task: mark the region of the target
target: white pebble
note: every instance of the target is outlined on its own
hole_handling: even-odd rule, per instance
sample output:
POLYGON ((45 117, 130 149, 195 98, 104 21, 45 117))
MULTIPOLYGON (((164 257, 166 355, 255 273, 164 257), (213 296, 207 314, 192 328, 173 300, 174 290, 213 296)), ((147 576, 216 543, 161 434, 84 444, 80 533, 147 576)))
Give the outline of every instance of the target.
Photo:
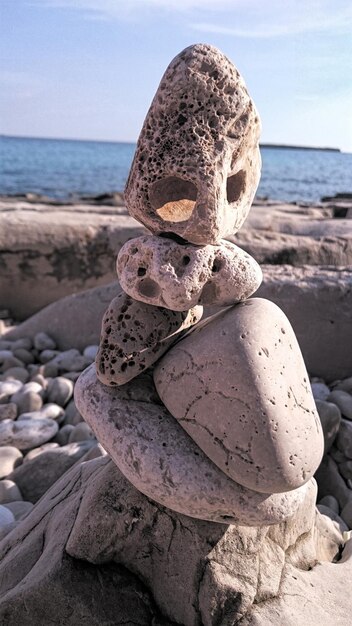
POLYGON ((0 481, 0 504, 4 504, 8 502, 23 500, 22 495, 19 489, 13 481, 6 479, 0 481))
POLYGON ((4 478, 10 474, 15 468, 21 464, 23 460, 23 456, 21 452, 17 448, 10 446, 0 446, 0 479, 4 478))

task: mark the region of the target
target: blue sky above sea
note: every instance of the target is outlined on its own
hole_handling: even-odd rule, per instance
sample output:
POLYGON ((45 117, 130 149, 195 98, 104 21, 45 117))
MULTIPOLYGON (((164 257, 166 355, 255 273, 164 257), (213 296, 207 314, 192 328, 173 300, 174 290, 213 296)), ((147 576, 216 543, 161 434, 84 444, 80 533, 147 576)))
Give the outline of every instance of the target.
POLYGON ((0 134, 9 135, 126 141, 136 141, 148 108, 161 77, 171 59, 186 46, 203 41, 219 47, 238 67, 258 108, 263 124, 262 142, 337 147, 352 153, 352 2, 345 0, 226 0, 0 0, 0 134))

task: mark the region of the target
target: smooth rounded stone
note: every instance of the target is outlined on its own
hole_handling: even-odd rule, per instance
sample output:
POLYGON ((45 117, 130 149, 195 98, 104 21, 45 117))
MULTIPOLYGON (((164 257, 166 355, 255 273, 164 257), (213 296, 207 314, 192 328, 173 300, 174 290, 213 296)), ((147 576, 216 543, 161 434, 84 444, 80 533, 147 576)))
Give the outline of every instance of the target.
POLYGON ((36 334, 35 334, 33 342, 34 343, 34 347, 39 351, 48 350, 55 350, 56 346, 55 342, 49 335, 44 332, 40 332, 36 334))
MULTIPOLYGON (((66 378, 74 383, 76 382, 81 373, 81 369, 80 371, 75 371, 65 372, 65 378, 66 378)), ((88 364, 86 363, 85 367, 92 363, 90 361, 88 364)))
POLYGON ((343 454, 347 459, 352 459, 352 424, 349 420, 341 419, 340 427, 335 441, 337 447, 343 454))
POLYGON ((321 425, 316 409, 303 359, 291 325, 282 311, 269 300, 251 299, 246 302, 230 308, 199 324, 196 329, 176 345, 158 362, 154 371, 154 381, 161 400, 186 431, 212 461, 232 479, 248 488, 267 493, 281 492, 296 488, 308 481, 318 467, 322 457, 324 443, 321 425))
POLYGON ((69 437, 69 443, 71 443, 95 439, 95 435, 91 428, 85 422, 81 422, 75 426, 69 437))
POLYGON ((31 382, 35 382, 39 384, 44 390, 47 388, 47 379, 41 374, 37 373, 32 377, 31 378, 31 382))
POLYGON ((20 414, 33 411, 39 411, 43 405, 43 401, 41 395, 37 392, 29 390, 23 391, 21 390, 15 394, 11 397, 11 401, 17 405, 18 413, 20 414))
POLYGON ((30 351, 25 349, 26 348, 18 348, 14 350, 13 351, 13 355, 23 363, 26 365, 30 364, 34 362, 34 357, 30 351))
POLYGON ((321 382, 312 382, 311 385, 312 393, 315 400, 325 401, 329 395, 330 394, 330 390, 328 386, 325 383, 321 382))
POLYGON ((70 424, 66 424, 60 428, 58 432, 53 439, 53 443, 54 442, 59 444, 59 446, 64 446, 69 443, 69 439, 70 435, 74 430, 74 426, 70 424))
POLYGON ((54 403, 49 403, 44 405, 39 411, 26 412, 18 416, 17 421, 32 419, 41 419, 46 418, 55 420, 59 424, 63 421, 65 414, 65 410, 60 406, 54 403))
POLYGON ((262 273, 260 267, 253 258, 234 244, 224 240, 217 246, 212 245, 200 246, 180 244, 173 240, 154 236, 143 236, 126 242, 120 251, 117 260, 117 271, 122 288, 133 298, 152 305, 178 311, 184 311, 198 304, 207 305, 228 306, 246 299, 256 291, 262 282, 262 273))
MULTIPOLYGON (((76 349, 73 348, 66 351, 60 353, 56 356, 50 361, 44 365, 44 369, 50 366, 57 366, 58 370, 70 372, 71 371, 80 371, 84 369, 84 368, 91 363, 76 349)), ((47 373, 46 376, 50 376, 47 373)))
POLYGON ((333 384, 334 390, 342 390, 349 393, 350 394, 352 394, 352 376, 338 382, 337 384, 333 384))
POLYGON ((18 339, 11 342, 11 350, 14 351, 20 349, 24 349, 28 351, 31 351, 33 347, 33 343, 31 338, 29 337, 23 337, 18 339))
POLYGON ((142 493, 166 507, 194 518, 229 524, 235 523, 261 526, 280 522, 292 516, 303 501, 310 483, 287 493, 267 495, 250 490, 231 480, 208 459, 160 402, 153 385, 151 377, 146 373, 120 387, 113 388, 100 384, 93 365, 83 372, 76 384, 75 395, 77 406, 99 441, 128 480, 142 493))
POLYGON ((33 503, 26 501, 13 501, 15 502, 6 503, 5 507, 13 514, 16 521, 23 518, 30 513, 33 508, 33 503))
POLYGON ((39 361, 43 364, 44 364, 50 361, 60 354, 61 353, 57 350, 47 349, 40 352, 39 357, 39 361))
POLYGON ((10 352, 9 356, 8 357, 3 359, 0 365, 0 370, 4 373, 11 369, 24 366, 24 364, 21 360, 17 358, 10 352))
POLYGON ((59 373, 59 366, 55 363, 51 361, 48 362, 40 366, 39 366, 36 373, 38 373, 42 375, 42 376, 46 378, 57 377, 59 373))
POLYGON ((329 518, 333 523, 336 529, 342 534, 350 529, 349 528, 339 514, 337 513, 329 507, 324 505, 318 504, 317 508, 319 512, 329 518))
POLYGON ((4 381, 0 381, 0 398, 4 398, 6 397, 8 398, 17 392, 23 387, 23 383, 19 380, 8 380, 4 381))
POLYGON ((63 421, 64 425, 69 424, 74 426, 79 423, 83 421, 83 418, 79 412, 76 406, 74 399, 72 399, 65 408, 65 417, 63 421))
POLYGON ((315 398, 315 402, 322 426, 324 438, 324 453, 326 454, 330 449, 338 433, 341 421, 341 416, 340 409, 336 405, 331 402, 323 401, 315 398))
POLYGON ((202 318, 203 307, 195 307, 189 311, 177 312, 139 302, 122 292, 111 302, 103 318, 100 345, 95 361, 99 380, 105 385, 122 385, 135 377, 154 363, 184 331, 198 322, 202 318))
POLYGON ((13 513, 6 507, 0 504, 0 527, 1 529, 9 524, 13 523, 15 521, 15 517, 13 513))
POLYGON ((10 402, 6 404, 0 404, 0 421, 7 419, 15 420, 17 416, 18 409, 16 404, 12 402, 10 402))
POLYGON ((23 463, 27 463, 39 455, 50 450, 56 449, 60 446, 57 442, 51 441, 47 443, 40 446, 29 451, 24 458, 23 463))
POLYGON ((23 383, 26 383, 28 380, 30 375, 26 368, 22 367, 12 367, 9 369, 3 374, 4 380, 12 380, 14 379, 23 383))
POLYGON ((0 423, 0 445, 12 446, 16 447, 20 450, 26 450, 35 448, 48 441, 58 432, 58 424, 52 419, 28 419, 19 421, 5 420, 0 423))
POLYGON ((22 500, 22 495, 17 485, 13 480, 9 479, 4 479, 0 481, 0 503, 3 504, 10 502, 22 500))
POLYGON ((336 463, 329 454, 324 456, 322 461, 315 475, 318 485, 318 502, 326 495, 332 495, 338 500, 340 511, 351 498, 351 492, 345 481, 340 474, 336 463))
POLYGON ((326 495, 319 501, 319 505, 327 507, 333 511, 337 514, 339 514, 339 504, 336 498, 332 495, 326 495))
POLYGON ((10 476, 13 481, 18 485, 25 500, 34 503, 38 501, 42 496, 72 465, 81 460, 94 444, 87 441, 71 443, 65 446, 47 449, 29 460, 20 467, 14 470, 10 476))
POLYGON ((347 480, 352 480, 352 460, 351 460, 340 462, 338 466, 340 474, 347 480))
POLYGON ((330 393, 327 399, 328 401, 333 403, 337 405, 340 410, 342 415, 347 419, 352 420, 352 395, 347 392, 343 390, 335 390, 330 393))
POLYGON ((22 463, 23 457, 22 453, 16 448, 12 446, 0 446, 0 479, 4 478, 10 474, 14 468, 18 466, 22 463))
POLYGON ((248 214, 260 177, 261 160, 258 145, 260 130, 259 117, 247 91, 243 80, 234 65, 219 50, 209 45, 197 44, 184 49, 168 66, 153 100, 142 129, 127 183, 124 197, 129 213, 155 234, 172 232, 195 244, 215 244, 228 234, 238 231, 248 214))
POLYGON ((90 360, 92 362, 94 362, 96 356, 98 351, 99 347, 98 345, 90 345, 86 347, 83 352, 83 356, 90 360))
MULTIPOLYGON (((17 392, 16 397, 21 395, 30 391, 39 394, 42 398, 44 394, 43 391, 43 387, 38 382, 32 381, 28 381, 28 382, 24 384, 22 388, 17 392)), ((14 401, 13 399, 12 397, 12 401, 14 401)))
POLYGON ((351 495, 351 499, 346 503, 341 512, 340 516, 344 521, 347 525, 349 529, 352 529, 352 493, 351 495))
POLYGON ((61 377, 53 378, 49 383, 47 389, 47 397, 50 402, 64 407, 71 398, 73 394, 73 383, 68 379, 64 377, 60 376, 61 377))

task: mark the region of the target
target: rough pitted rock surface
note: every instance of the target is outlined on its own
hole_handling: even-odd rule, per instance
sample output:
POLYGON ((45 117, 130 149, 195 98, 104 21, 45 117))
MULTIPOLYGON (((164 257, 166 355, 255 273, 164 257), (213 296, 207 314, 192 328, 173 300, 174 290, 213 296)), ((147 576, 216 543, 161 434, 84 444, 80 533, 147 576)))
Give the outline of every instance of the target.
POLYGON ((222 523, 244 523, 250 525, 272 524, 290 517, 298 508, 307 491, 307 485, 290 492, 271 495, 259 493, 246 488, 231 480, 210 461, 160 402, 149 374, 142 375, 119 388, 108 388, 97 380, 95 368, 92 366, 83 372, 76 385, 75 394, 77 405, 99 440, 123 473, 138 490, 159 503, 181 513, 194 517, 222 523))
POLYGON ((321 426, 311 392, 308 375, 293 330, 283 312, 270 301, 254 298, 226 310, 200 324, 194 331, 175 346, 159 361, 154 371, 156 388, 164 404, 199 446, 218 467, 235 481, 251 489, 270 493, 290 490, 302 485, 313 475, 321 460, 324 444, 321 426))
POLYGON ((195 244, 215 244, 228 233, 237 232, 246 218, 259 182, 261 161, 258 145, 260 121, 252 101, 249 96, 243 80, 234 65, 218 50, 208 45, 198 44, 189 47, 175 57, 164 74, 142 128, 125 192, 125 201, 130 214, 156 234, 172 232, 195 244))
POLYGON ((172 310, 183 311, 198 304, 205 305, 227 306, 246 299, 258 289, 262 280, 262 273, 260 267, 253 258, 233 244, 224 240, 219 246, 207 245, 208 246, 181 245, 173 240, 155 237, 141 237, 128 241, 120 251, 117 261, 117 270, 121 286, 133 298, 158 307, 166 307, 172 310))
POLYGON ((107 385, 124 384, 152 365, 167 349, 177 338, 179 334, 201 319, 203 311, 201 306, 195 307, 189 311, 177 312, 136 301, 122 291, 110 304, 103 318, 99 350, 96 357, 97 374, 100 381, 107 385))

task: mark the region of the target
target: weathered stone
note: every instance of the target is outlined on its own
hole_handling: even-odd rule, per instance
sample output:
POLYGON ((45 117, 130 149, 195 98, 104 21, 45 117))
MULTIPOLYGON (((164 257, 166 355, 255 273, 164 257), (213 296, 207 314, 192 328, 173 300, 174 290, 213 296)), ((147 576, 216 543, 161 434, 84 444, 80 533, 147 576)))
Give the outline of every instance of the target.
POLYGON ((24 450, 34 448, 50 440, 55 435, 58 430, 58 424, 52 419, 28 419, 19 421, 5 420, 0 423, 0 445, 11 446, 18 448, 20 450, 24 450))
POLYGON ((330 393, 327 399, 328 401, 333 403, 337 405, 340 410, 342 415, 347 419, 352 420, 352 395, 344 390, 335 390, 330 393))
POLYGON ((221 52, 209 45, 198 44, 185 49, 173 60, 165 72, 146 118, 138 142, 136 152, 125 191, 125 201, 131 215, 140 221, 155 234, 172 232, 195 244, 215 244, 228 233, 237 231, 247 217, 260 177, 260 157, 258 146, 260 127, 259 117, 247 92, 245 85, 236 68, 221 52))
POLYGON ((12 446, 8 446, 2 445, 0 448, 0 479, 4 478, 10 474, 13 469, 18 466, 22 463, 23 456, 21 452, 16 448, 12 446))
POLYGON ((218 467, 235 481, 251 489, 270 493, 291 490, 305 483, 318 467, 323 451, 323 436, 310 387, 308 377, 297 341, 286 316, 271 302, 260 299, 250 299, 205 321, 183 340, 174 346, 158 363, 154 372, 156 388, 164 404, 197 444, 218 467))
POLYGON ((64 407, 68 402, 71 398, 73 394, 73 382, 63 376, 61 376, 52 379, 49 383, 47 389, 47 395, 49 403, 54 403, 64 407))
POLYGON ((330 449, 338 433, 341 421, 341 414, 339 409, 334 403, 315 399, 317 409, 322 426, 324 438, 324 453, 326 454, 330 449))
POLYGON ((118 388, 111 388, 101 384, 96 377, 95 368, 91 366, 83 372, 75 387, 75 397, 78 408, 116 464, 132 484, 144 494, 165 506, 192 517, 223 523, 240 523, 259 526, 275 523, 293 515, 306 495, 307 485, 290 492, 271 495, 256 492, 242 486, 231 480, 208 459, 160 402, 154 389, 150 376, 145 374, 118 388))
POLYGON ((7 419, 15 420, 17 416, 18 409, 16 404, 14 402, 10 402, 5 404, 0 404, 0 421, 7 419))
POLYGON ((262 278, 261 269, 254 259, 235 245, 224 240, 218 246, 208 245, 202 247, 177 243, 170 239, 148 236, 130 240, 121 248, 117 261, 117 270, 121 286, 132 297, 145 303, 178 311, 184 311, 198 304, 207 305, 227 306, 246 299, 259 288, 262 278))
POLYGON ((112 301, 103 318, 100 346, 96 359, 97 374, 100 381, 107 385, 124 384, 136 376, 155 362, 179 336, 181 332, 198 322, 202 316, 203 307, 195 307, 189 311, 179 312, 171 311, 165 308, 156 307, 136 301, 122 292, 112 301))

